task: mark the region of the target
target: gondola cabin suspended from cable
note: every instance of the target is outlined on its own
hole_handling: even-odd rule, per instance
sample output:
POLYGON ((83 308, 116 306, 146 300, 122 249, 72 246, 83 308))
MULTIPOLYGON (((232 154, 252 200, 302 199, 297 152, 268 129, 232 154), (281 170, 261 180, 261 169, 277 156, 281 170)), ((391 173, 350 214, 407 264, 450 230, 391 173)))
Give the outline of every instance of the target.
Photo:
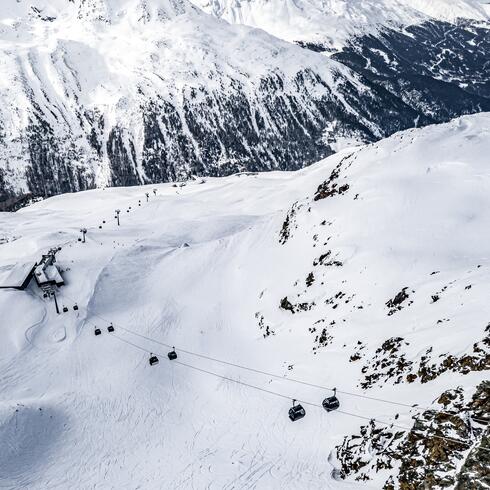
POLYGON ((340 405, 340 403, 337 397, 336 396, 336 388, 334 388, 333 391, 334 392, 333 396, 328 397, 323 400, 322 405, 324 409, 328 412, 338 409, 340 405))
POLYGON ((168 356, 169 360, 174 360, 178 358, 177 354, 175 350, 175 348, 173 348, 173 350, 168 353, 168 356))
POLYGON ((289 416, 290 420, 294 422, 295 421, 305 417, 306 413, 304 408, 303 408, 301 404, 299 404, 295 405, 296 401, 297 400, 293 400, 293 405, 289 410, 289 416))
POLYGON ((68 307, 64 306, 63 307, 63 311, 64 313, 68 312, 68 307))
POLYGON ((73 307, 73 310, 77 311, 79 308, 77 304, 76 303, 73 307))
POLYGON ((101 335, 102 332, 101 331, 99 328, 95 328, 94 333, 96 336, 101 335))
POLYGON ((151 355, 149 359, 149 364, 152 366, 159 363, 159 360, 157 356, 153 355, 151 355))
POLYGON ((110 332, 110 333, 114 332, 114 327, 112 324, 107 327, 108 332, 110 332))

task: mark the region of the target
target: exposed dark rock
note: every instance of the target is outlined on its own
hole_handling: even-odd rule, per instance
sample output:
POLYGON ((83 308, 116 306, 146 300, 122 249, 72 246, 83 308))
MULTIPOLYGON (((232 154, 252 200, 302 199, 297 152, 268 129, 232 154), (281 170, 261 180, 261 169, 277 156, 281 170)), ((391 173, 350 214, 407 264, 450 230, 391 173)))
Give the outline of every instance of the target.
POLYGON ((487 488, 490 479, 488 471, 490 460, 489 452, 485 451, 489 446, 490 382, 484 381, 477 388, 476 392, 470 400, 466 402, 462 388, 449 390, 441 394, 434 409, 415 415, 413 427, 407 431, 381 425, 374 421, 360 428, 360 434, 346 437, 341 445, 337 447, 338 475, 342 478, 350 478, 360 481, 370 480, 379 471, 397 468, 396 473, 387 478, 383 490, 413 490, 455 488, 459 490, 482 489, 487 488))
POLYGON ((306 281, 306 286, 309 287, 314 283, 315 279, 313 272, 310 272, 307 277, 305 283, 306 281))
POLYGON ((389 309, 388 316, 390 316, 403 308, 402 304, 409 298, 409 294, 407 292, 408 287, 404 287, 400 292, 395 295, 395 297, 387 301, 386 305, 389 309))

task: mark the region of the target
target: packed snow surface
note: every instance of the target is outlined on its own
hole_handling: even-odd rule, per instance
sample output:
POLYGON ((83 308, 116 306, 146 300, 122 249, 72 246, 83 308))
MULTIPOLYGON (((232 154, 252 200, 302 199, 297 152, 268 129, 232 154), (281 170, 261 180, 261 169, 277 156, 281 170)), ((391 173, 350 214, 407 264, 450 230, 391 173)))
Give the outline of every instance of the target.
MULTIPOLYGON (((293 398, 317 404, 332 392, 286 381, 290 377, 361 394, 362 366, 388 337, 405 338, 407 358, 415 362, 430 345, 439 354, 463 355, 481 338, 490 318, 488 230, 490 219, 490 114, 482 114, 419 130, 407 131, 361 149, 346 150, 304 170, 293 173, 244 174, 149 187, 113 188, 56 196, 12 214, 0 213, 0 267, 37 260, 52 246, 61 246, 56 259, 67 285, 59 289, 58 302, 70 310, 57 316, 53 299, 45 299, 32 281, 27 291, 0 290, 0 486, 8 488, 264 488, 379 488, 384 476, 367 483, 336 480, 334 450, 346 435, 357 432, 363 420, 305 404, 307 417, 292 424, 286 416, 293 398), (315 191, 344 159, 339 182, 349 185, 348 191, 314 201, 315 191), (180 362, 286 396, 280 397, 166 360, 168 349, 154 340, 176 347, 180 362), (285 376, 282 380, 186 354, 182 349, 285 376), (389 316, 385 303, 403 288, 408 286, 411 304, 389 316), (314 260, 327 251, 343 265, 316 267, 314 284, 304 286, 314 260), (294 313, 278 307, 286 295, 292 303, 306 302, 310 307, 294 313), (331 341, 320 346, 314 337, 327 325, 331 341), (359 342, 365 345, 362 361, 348 362, 359 342), (347 294, 334 310, 328 300, 341 290, 347 294), (280 233, 289 212, 289 237, 281 243, 280 233), (81 226, 88 229, 86 244, 77 240, 81 226), (148 365, 150 351, 160 356, 159 365, 148 365), (431 296, 446 286, 439 301, 431 303, 431 296), (267 336, 259 319, 274 332, 267 336), (120 208, 120 227, 113 217, 120 208), (116 332, 106 332, 111 321, 116 332)), ((377 383, 366 394, 428 407, 443 390, 461 385, 469 397, 487 372, 445 373, 428 383, 377 383)), ((340 396, 341 410, 389 422, 411 427, 415 410, 350 396, 340 396)))

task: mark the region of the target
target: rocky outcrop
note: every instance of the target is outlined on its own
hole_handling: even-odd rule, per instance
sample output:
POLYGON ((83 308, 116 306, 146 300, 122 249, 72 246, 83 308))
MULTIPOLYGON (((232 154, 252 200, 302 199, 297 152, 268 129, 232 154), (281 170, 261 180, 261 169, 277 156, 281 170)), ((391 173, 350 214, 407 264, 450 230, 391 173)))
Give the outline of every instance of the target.
POLYGON ((433 410, 427 410, 420 414, 414 415, 414 424, 408 431, 398 425, 384 426, 373 420, 360 428, 360 433, 346 438, 337 448, 336 456, 338 465, 337 476, 343 479, 349 478, 359 481, 369 480, 376 474, 388 470, 391 475, 386 481, 383 490, 410 490, 456 488, 460 490, 486 488, 489 480, 487 473, 490 453, 484 449, 489 448, 490 396, 490 382, 482 382, 477 388, 470 400, 466 401, 463 390, 459 387, 441 394, 433 410))

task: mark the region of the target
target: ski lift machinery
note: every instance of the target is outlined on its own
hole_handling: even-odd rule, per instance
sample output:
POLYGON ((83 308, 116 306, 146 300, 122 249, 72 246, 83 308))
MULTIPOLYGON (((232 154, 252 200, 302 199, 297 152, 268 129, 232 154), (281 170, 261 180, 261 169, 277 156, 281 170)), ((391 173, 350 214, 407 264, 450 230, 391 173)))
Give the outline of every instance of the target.
POLYGON ((339 408, 340 407, 340 403, 337 397, 336 396, 336 388, 334 388, 333 391, 334 392, 333 396, 327 397, 323 400, 322 405, 324 409, 328 412, 330 412, 339 408))
POLYGON ((304 408, 303 408, 301 404, 296 404, 296 400, 293 399, 293 405, 289 410, 288 414, 291 421, 293 421, 293 422, 302 418, 305 417, 306 413, 304 408))
POLYGON ((158 357, 152 354, 150 354, 149 362, 150 366, 151 366, 155 365, 159 363, 159 361, 158 357))

